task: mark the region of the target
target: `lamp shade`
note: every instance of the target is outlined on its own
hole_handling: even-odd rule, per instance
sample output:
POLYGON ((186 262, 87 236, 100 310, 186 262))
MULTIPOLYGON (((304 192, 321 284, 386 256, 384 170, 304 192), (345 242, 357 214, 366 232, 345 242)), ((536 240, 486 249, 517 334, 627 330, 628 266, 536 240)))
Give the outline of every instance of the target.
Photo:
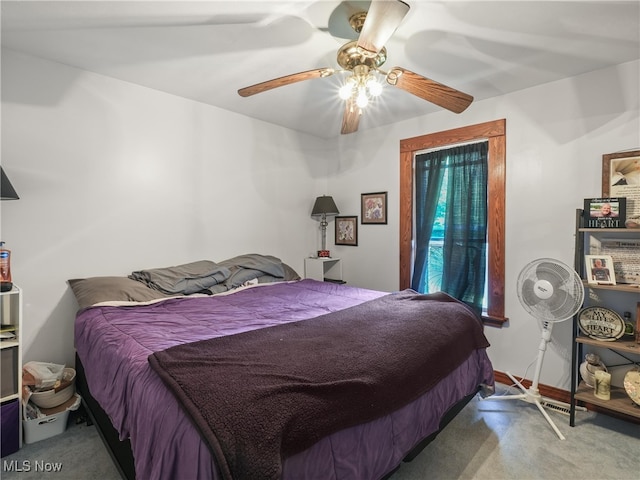
POLYGON ((11 200, 20 199, 5 173, 3 169, 0 166, 0 174, 1 178, 0 187, 0 194, 1 200, 11 200))
POLYGON ((312 216, 327 215, 338 215, 339 211, 332 197, 322 195, 324 196, 317 197, 311 214, 312 216))

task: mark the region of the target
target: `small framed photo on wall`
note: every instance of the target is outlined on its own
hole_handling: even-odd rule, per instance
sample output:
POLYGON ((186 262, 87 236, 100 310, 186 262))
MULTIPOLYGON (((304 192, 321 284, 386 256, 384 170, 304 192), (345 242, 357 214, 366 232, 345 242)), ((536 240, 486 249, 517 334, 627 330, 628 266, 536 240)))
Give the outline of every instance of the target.
POLYGON ((357 229, 358 225, 358 220, 357 216, 335 216, 335 245, 358 246, 358 233, 357 229))
POLYGON ((361 224, 387 224, 387 192, 377 192, 375 193, 367 193, 361 194, 361 224))

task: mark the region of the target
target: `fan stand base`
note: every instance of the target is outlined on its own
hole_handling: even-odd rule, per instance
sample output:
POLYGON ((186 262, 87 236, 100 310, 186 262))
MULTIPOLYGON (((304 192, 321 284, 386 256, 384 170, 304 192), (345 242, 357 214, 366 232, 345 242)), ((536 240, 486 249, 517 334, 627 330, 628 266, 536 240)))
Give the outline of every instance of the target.
MULTIPOLYGON (((561 440, 565 440, 565 438, 544 409, 545 403, 563 409, 570 409, 570 405, 547 397, 541 396, 537 388, 531 387, 527 389, 507 371, 507 375, 522 392, 521 394, 508 395, 488 397, 482 400, 522 400, 536 405, 539 410, 561 440)), ((575 407, 579 410, 586 411, 586 408, 582 407, 575 407)))

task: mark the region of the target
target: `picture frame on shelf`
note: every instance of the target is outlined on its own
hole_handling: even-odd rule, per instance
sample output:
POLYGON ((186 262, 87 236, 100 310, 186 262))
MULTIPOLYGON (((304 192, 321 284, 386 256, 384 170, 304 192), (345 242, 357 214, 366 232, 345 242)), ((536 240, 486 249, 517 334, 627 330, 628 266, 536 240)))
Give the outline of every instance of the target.
POLYGON ((640 302, 638 302, 636 306, 636 317, 635 336, 635 340, 637 344, 640 344, 640 302))
POLYGON ((602 197, 600 198, 588 198, 584 199, 584 226, 587 228, 625 228, 626 211, 627 197, 602 197))
POLYGON ((335 245, 356 246, 358 245, 358 216, 335 216, 335 245))
POLYGON ((374 193, 365 193, 361 194, 361 224, 387 224, 387 192, 376 192, 374 193))
POLYGON ((617 284, 630 284, 640 286, 640 238, 610 238, 608 237, 600 239, 595 236, 590 236, 589 248, 586 254, 595 255, 607 255, 612 257, 615 276, 617 284))
POLYGON ((630 150, 630 151, 607 154, 603 154, 602 173, 602 197, 627 197, 627 206, 626 217, 622 224, 627 228, 640 228, 640 150, 630 150))
POLYGON ((612 257, 607 255, 585 255, 586 279, 589 284, 606 285, 616 285, 616 281, 615 276, 612 257))

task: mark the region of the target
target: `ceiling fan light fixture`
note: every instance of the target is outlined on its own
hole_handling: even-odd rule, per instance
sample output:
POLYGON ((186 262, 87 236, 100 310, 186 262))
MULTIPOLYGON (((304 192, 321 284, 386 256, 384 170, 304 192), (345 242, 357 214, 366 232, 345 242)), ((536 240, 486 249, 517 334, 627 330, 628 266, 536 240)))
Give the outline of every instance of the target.
POLYGON ((448 86, 401 67, 397 66, 386 72, 380 69, 387 62, 387 51, 384 45, 394 33, 408 13, 410 6, 404 0, 372 0, 368 2, 353 2, 354 3, 368 3, 367 11, 360 11, 349 17, 349 23, 358 36, 357 40, 348 41, 338 49, 336 57, 340 70, 327 67, 310 70, 275 78, 237 90, 240 96, 247 97, 273 89, 307 80, 327 77, 339 72, 349 75, 345 85, 338 88, 338 96, 344 103, 343 118, 341 130, 342 135, 357 132, 360 116, 367 105, 375 102, 377 97, 383 94, 387 84, 455 113, 461 113, 473 102, 472 96, 448 86))
POLYGON ((370 104, 371 100, 381 95, 383 90, 382 83, 375 77, 375 70, 371 70, 366 66, 362 65, 355 69, 344 85, 339 89, 338 94, 342 100, 354 102, 361 110, 370 104))
POLYGON ((367 80, 366 86, 370 96, 375 97, 376 97, 380 96, 382 92, 382 88, 383 88, 381 83, 377 81, 377 79, 372 76, 367 80))
POLYGON ((348 100, 353 94, 353 85, 351 81, 349 81, 342 86, 341 86, 338 92, 339 97, 343 100, 348 100))
POLYGON ((364 108, 368 105, 369 101, 369 96, 368 98, 367 92, 365 88, 360 88, 356 99, 356 104, 360 109, 364 108))

